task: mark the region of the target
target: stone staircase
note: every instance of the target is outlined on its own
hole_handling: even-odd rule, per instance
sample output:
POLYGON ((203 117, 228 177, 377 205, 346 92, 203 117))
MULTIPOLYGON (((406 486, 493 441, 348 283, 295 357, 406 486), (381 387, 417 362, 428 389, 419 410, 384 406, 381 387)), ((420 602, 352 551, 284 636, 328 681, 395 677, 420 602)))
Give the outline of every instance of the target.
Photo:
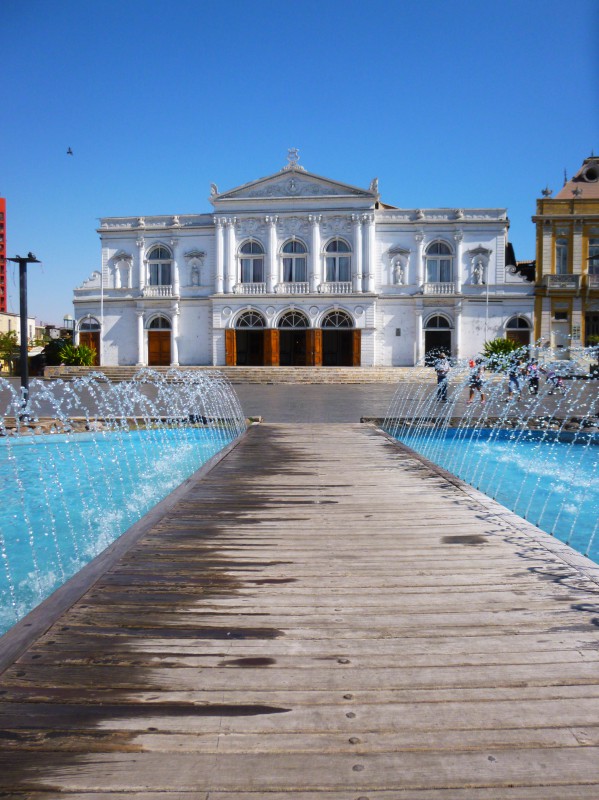
MULTIPOLYGON (((153 367, 152 370, 160 374, 170 374, 175 381, 177 372, 186 372, 217 371, 227 377, 232 384, 395 384, 401 382, 433 382, 434 375, 431 369, 423 367, 239 367, 223 367, 191 366, 178 368, 166 367, 153 367)), ((141 368, 131 366, 107 367, 88 367, 58 366, 46 368, 44 374, 45 379, 59 378, 68 380, 95 372, 101 372, 111 381, 133 380, 141 368)))

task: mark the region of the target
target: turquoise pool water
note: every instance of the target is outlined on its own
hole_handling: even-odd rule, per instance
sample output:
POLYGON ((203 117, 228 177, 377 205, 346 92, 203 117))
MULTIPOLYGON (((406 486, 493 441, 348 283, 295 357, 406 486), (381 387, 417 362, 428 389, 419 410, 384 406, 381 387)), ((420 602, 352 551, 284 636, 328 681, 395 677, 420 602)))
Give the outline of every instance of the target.
POLYGON ((579 436, 568 442, 547 433, 459 428, 440 432, 429 429, 418 433, 403 433, 398 436, 399 440, 536 525, 599 563, 599 438, 595 435, 579 436))
POLYGON ((23 437, 0 440, 0 633, 4 632, 99 553, 231 440, 232 436, 221 430, 190 427, 123 432, 23 437))

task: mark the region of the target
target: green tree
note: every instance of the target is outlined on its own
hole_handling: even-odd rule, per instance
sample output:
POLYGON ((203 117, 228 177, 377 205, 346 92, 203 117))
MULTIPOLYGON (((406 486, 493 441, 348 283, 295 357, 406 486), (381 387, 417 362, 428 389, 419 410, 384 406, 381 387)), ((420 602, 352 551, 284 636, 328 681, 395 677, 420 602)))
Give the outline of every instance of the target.
POLYGON ((9 372, 12 372, 14 363, 19 356, 18 336, 16 331, 9 331, 11 332, 0 333, 0 359, 1 365, 6 364, 9 372))
POLYGON ((95 349, 83 344, 76 346, 66 342, 59 351, 60 362, 66 365, 81 366, 94 366, 96 358, 96 353, 95 349))
POLYGON ((527 353, 527 348, 520 345, 516 342, 503 338, 498 338, 485 342, 483 349, 483 356, 485 357, 488 369, 497 372, 504 372, 512 361, 514 357, 525 357, 527 353))

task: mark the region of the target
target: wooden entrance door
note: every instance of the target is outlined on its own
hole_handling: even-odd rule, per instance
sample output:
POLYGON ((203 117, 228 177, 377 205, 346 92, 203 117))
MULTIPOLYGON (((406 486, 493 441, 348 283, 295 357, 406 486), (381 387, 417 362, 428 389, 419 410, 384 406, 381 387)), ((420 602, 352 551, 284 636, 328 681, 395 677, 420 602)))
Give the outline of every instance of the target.
POLYGON ((425 364, 431 366, 440 358, 441 354, 451 356, 451 330, 425 330, 425 364))
MULTIPOLYGON (((350 329, 344 329, 334 328, 328 329, 326 328, 322 330, 322 366, 355 366, 354 359, 354 331, 350 329)), ((358 353, 358 359, 357 364, 359 367, 360 362, 358 353)))
POLYGON ((264 330, 240 329, 236 329, 236 365, 241 366, 264 366, 264 342, 265 334, 264 330))
POLYGON ((171 331, 165 330, 148 330, 148 366, 169 366, 171 363, 171 331))
POLYGON ((307 362, 306 357, 306 330, 300 329, 281 329, 279 332, 279 366, 306 366, 307 362))
POLYGON ((79 334, 79 344, 87 346, 96 351, 95 354, 94 366, 98 366, 100 363, 99 359, 100 341, 100 335, 99 331, 81 331, 79 334))

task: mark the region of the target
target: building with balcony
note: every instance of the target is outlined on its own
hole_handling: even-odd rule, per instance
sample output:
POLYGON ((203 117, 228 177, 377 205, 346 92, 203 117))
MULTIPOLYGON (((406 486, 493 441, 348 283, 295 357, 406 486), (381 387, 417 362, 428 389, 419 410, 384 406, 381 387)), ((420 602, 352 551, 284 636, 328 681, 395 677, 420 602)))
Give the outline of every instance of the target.
POLYGON ((544 189, 542 198, 537 200, 536 214, 533 218, 537 228, 535 311, 535 337, 545 342, 565 358, 569 356, 569 345, 588 345, 594 336, 599 336, 599 157, 591 156, 585 160, 576 174, 568 180, 553 198, 551 189, 544 189))
POLYGON ((531 336, 534 286, 518 269, 507 243, 508 222, 505 208, 463 209, 403 209, 381 202, 377 178, 363 189, 307 172, 292 149, 286 167, 273 174, 222 193, 213 183, 210 198, 212 212, 204 214, 101 218, 102 267, 74 291, 76 339, 96 345, 103 365, 250 365, 383 366, 416 364, 431 349, 442 348, 456 356, 470 356, 480 351, 484 342, 518 328, 520 336, 531 336))

